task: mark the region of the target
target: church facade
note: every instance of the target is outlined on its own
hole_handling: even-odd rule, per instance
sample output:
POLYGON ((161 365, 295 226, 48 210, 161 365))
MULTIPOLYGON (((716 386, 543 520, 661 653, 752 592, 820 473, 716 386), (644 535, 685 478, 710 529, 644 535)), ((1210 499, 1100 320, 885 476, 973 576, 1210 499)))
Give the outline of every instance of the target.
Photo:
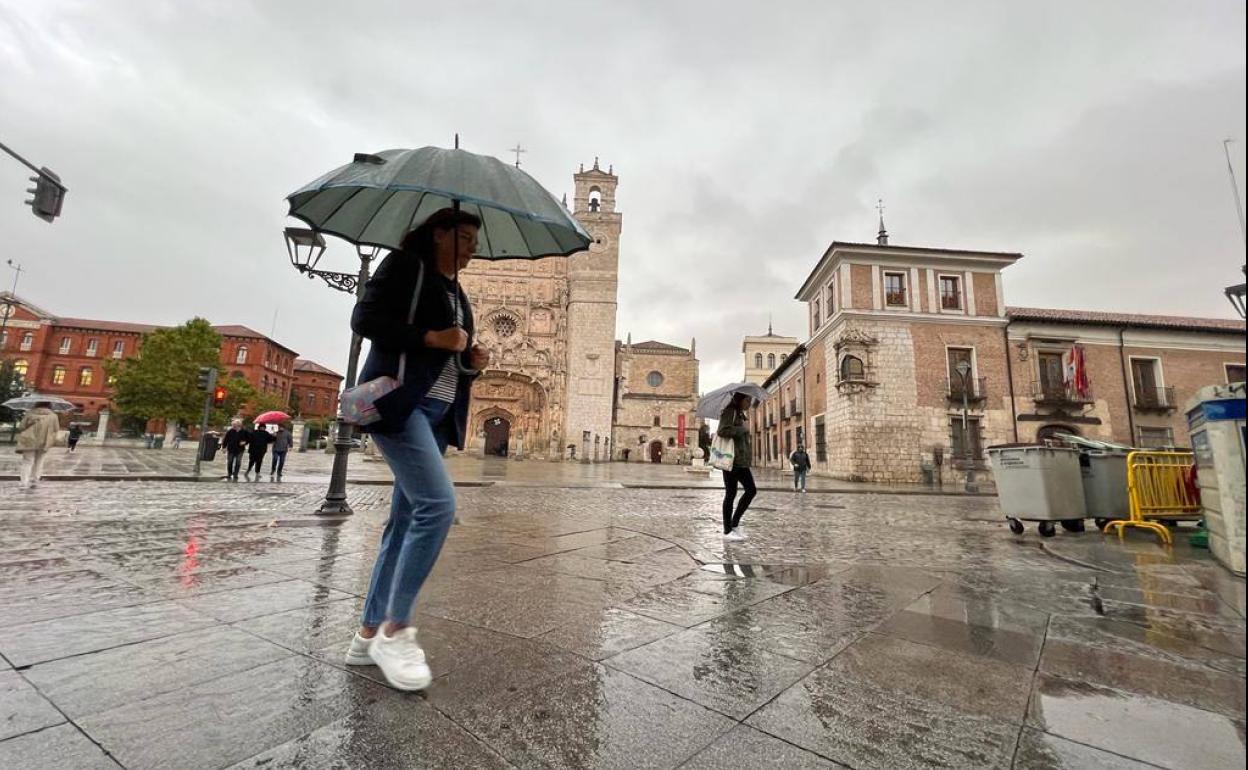
POLYGON ((467 449, 471 452, 505 456, 521 455, 552 459, 591 460, 595 443, 606 460, 612 435, 615 376, 617 299, 622 215, 616 209, 617 177, 610 166, 605 172, 596 159, 592 167, 575 173, 572 213, 593 239, 588 250, 569 256, 533 260, 476 261, 459 275, 474 307, 478 341, 491 351, 491 364, 474 386, 467 449))

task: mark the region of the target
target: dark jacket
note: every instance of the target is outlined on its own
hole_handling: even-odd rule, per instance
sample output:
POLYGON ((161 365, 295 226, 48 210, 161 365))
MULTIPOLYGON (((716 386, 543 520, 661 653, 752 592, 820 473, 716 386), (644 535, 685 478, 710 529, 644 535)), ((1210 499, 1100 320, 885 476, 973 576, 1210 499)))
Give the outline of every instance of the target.
POLYGON ((734 442, 734 452, 733 469, 750 468, 752 461, 751 441, 749 435, 748 424, 745 413, 730 404, 721 414, 717 434, 722 437, 732 438, 734 442))
MULTIPOLYGON (((360 383, 382 376, 397 376, 400 353, 407 352, 407 360, 403 386, 375 401, 382 420, 364 428, 367 432, 393 433, 401 430, 420 399, 424 397, 453 353, 442 349, 427 347, 424 342, 425 333, 454 327, 454 311, 447 295, 453 284, 429 264, 424 266, 424 279, 413 322, 408 326, 407 318, 420 264, 419 258, 411 252, 395 251, 385 258, 368 282, 353 312, 352 330, 373 343, 359 376, 360 383)), ((475 376, 461 374, 449 419, 443 425, 448 443, 462 450, 465 443, 471 384, 475 376)), ((475 325, 468 299, 461 286, 458 291, 470 348, 473 342, 475 325)), ((461 356, 462 367, 469 368, 466 350, 461 356)))
POLYGON ((225 433, 220 444, 228 453, 236 453, 241 452, 248 441, 249 433, 245 429, 239 428, 230 428, 225 433))
POLYGON ((276 453, 287 452, 291 446, 292 440, 292 434, 284 428, 280 428, 277 433, 273 435, 273 451, 276 453))
POLYGON ((248 453, 251 455, 263 455, 266 453, 268 444, 272 443, 275 437, 262 427, 248 432, 248 453))
POLYGON ((790 455, 790 460, 795 470, 800 470, 805 471, 811 469, 811 464, 808 453, 803 450, 797 450, 790 455))

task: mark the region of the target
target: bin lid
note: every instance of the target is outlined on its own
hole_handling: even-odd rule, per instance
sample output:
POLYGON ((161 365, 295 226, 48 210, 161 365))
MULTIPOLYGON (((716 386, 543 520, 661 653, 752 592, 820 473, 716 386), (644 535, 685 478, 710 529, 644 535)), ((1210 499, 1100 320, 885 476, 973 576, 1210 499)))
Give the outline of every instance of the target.
POLYGON ((1009 443, 987 447, 986 451, 990 453, 1013 450, 1036 451, 1043 450, 1057 452, 1069 452, 1076 453, 1080 450, 1068 447, 1055 446, 1039 443, 1009 443))

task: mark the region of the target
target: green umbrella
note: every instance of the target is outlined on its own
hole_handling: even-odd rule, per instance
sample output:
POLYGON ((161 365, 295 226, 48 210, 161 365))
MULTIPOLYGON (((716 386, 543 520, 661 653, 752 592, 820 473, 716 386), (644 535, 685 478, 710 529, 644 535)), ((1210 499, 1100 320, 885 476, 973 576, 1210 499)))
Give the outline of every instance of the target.
POLYGON ((357 153, 353 162, 328 173, 288 196, 291 214, 318 231, 335 235, 355 244, 397 249, 405 235, 430 215, 443 208, 456 207, 481 217, 478 259, 534 259, 547 256, 564 256, 587 249, 592 239, 565 207, 527 173, 498 159, 461 150, 425 147, 382 151, 374 155, 357 153))

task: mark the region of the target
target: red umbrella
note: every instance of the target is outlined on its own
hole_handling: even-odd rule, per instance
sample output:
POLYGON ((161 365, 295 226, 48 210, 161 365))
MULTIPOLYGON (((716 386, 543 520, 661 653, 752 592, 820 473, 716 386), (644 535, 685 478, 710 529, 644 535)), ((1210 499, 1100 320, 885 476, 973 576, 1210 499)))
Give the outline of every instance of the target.
POLYGON ((291 419, 289 415, 280 411, 268 411, 257 416, 253 422, 260 424, 280 423, 291 419))

